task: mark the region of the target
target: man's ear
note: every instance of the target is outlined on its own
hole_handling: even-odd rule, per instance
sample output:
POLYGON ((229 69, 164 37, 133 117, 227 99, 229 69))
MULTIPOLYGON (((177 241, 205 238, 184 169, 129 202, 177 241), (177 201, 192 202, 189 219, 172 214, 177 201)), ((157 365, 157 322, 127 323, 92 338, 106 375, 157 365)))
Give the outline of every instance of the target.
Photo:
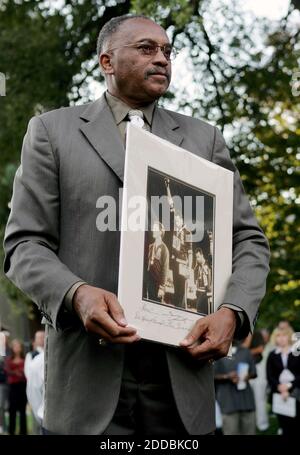
POLYGON ((113 68, 111 61, 112 56, 110 54, 106 53, 102 53, 99 57, 99 64, 101 69, 104 74, 113 74, 114 71, 113 68))

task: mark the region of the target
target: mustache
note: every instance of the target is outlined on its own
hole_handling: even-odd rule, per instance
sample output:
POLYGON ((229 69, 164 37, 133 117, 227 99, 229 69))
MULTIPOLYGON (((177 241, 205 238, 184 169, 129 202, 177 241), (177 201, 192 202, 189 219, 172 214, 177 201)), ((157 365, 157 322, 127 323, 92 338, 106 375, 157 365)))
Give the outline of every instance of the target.
POLYGON ((161 70, 163 69, 158 69, 152 68, 154 69, 149 69, 145 74, 145 79, 147 79, 152 75, 161 75, 166 76, 167 79, 170 83, 170 76, 169 72, 165 71, 161 70))

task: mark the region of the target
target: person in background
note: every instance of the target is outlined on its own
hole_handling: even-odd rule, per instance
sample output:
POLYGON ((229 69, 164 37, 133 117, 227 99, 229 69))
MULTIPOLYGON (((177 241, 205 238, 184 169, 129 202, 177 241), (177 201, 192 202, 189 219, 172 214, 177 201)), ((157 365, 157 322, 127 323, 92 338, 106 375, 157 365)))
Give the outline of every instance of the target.
POLYGON ((223 424, 222 419, 222 415, 220 407, 218 402, 216 400, 215 405, 215 412, 216 426, 215 435, 219 436, 223 435, 222 426, 223 424))
POLYGON ((6 377, 6 373, 4 367, 4 357, 0 356, 0 434, 4 434, 5 420, 5 408, 6 394, 7 388, 6 377))
POLYGON ((269 329, 265 328, 261 329, 261 331, 264 341, 264 350, 262 354, 263 359, 262 360, 263 368, 266 376, 266 365, 269 354, 275 349, 275 346, 272 344, 271 339, 271 332, 269 329))
POLYGON ((44 411, 44 350, 41 351, 32 361, 29 366, 27 380, 27 386, 26 390, 28 402, 30 404, 35 423, 36 423, 35 427, 33 428, 34 434, 42 434, 42 423, 44 411))
POLYGON ((232 358, 222 358, 215 363, 216 398, 221 410, 223 424, 222 429, 224 435, 252 435, 256 434, 255 414, 255 406, 254 395, 248 380, 256 377, 256 369, 254 360, 249 349, 245 347, 240 343, 237 343, 232 349, 232 358))
POLYGON ((272 349, 269 348, 270 344, 270 336, 271 338, 270 330, 266 328, 262 328, 260 331, 264 341, 264 347, 263 356, 265 355, 266 349, 270 352, 272 349))
POLYGON ((14 436, 16 427, 16 418, 17 412, 19 412, 20 418, 20 434, 25 435, 27 434, 26 409, 27 398, 26 397, 26 379, 24 373, 24 350, 23 345, 18 339, 14 339, 11 344, 11 350, 12 352, 10 356, 5 359, 5 369, 7 376, 7 382, 9 386, 9 434, 14 436))
POLYGON ((277 328, 286 330, 286 329, 288 330, 292 330, 293 332, 293 328, 288 320, 281 320, 278 324, 277 328))
POLYGON ((291 331, 292 335, 294 332, 294 330, 289 321, 283 320, 281 321, 280 321, 272 332, 270 337, 270 341, 269 342, 273 350, 278 347, 277 346, 276 338, 277 336, 277 329, 279 329, 291 331))
MULTIPOLYGON (((32 392, 32 388, 30 384, 33 382, 35 383, 36 379, 34 377, 32 380, 32 375, 35 376, 37 367, 30 368, 36 357, 37 357, 44 352, 45 331, 39 330, 35 332, 34 339, 32 345, 33 350, 26 354, 25 361, 24 372, 27 380, 27 384, 26 391, 28 401, 31 407, 32 415, 32 434, 37 435, 41 433, 40 427, 41 421, 37 416, 35 411, 31 403, 37 401, 33 397, 34 392, 32 392), (30 396, 31 399, 29 399, 29 394, 30 396), (32 369, 34 372, 33 374, 32 369)), ((39 392, 36 392, 38 397, 40 396, 39 392)), ((40 359, 36 362, 39 363, 40 359)))
POLYGON ((7 377, 5 369, 5 364, 4 360, 6 355, 8 354, 7 349, 7 342, 9 335, 8 331, 1 330, 0 334, 1 336, 1 342, 0 365, 0 435, 6 432, 5 417, 5 410, 7 409, 8 393, 7 381, 7 377))
MULTIPOLYGON (((262 331, 258 330, 253 333, 253 335, 249 337, 249 348, 252 355, 254 359, 256 365, 257 377, 251 380, 250 384, 253 390, 254 394, 256 410, 256 427, 261 431, 266 431, 269 427, 269 421, 267 409, 267 389, 266 366, 266 357, 264 356, 265 344, 265 340, 263 336, 262 331)), ((266 351, 269 353, 269 350, 266 351)))
POLYGON ((292 354, 292 346, 293 342, 292 338, 293 334, 293 330, 284 326, 284 328, 277 327, 273 333, 276 346, 275 350, 270 353, 267 362, 267 378, 271 389, 272 397, 274 393, 280 393, 284 400, 291 396, 296 397, 296 415, 294 418, 283 415, 277 414, 278 421, 283 435, 296 435, 300 428, 300 357, 292 354))
POLYGON ((45 332, 42 330, 40 330, 36 332, 35 333, 34 339, 32 345, 32 350, 26 354, 25 360, 24 371, 26 378, 28 377, 28 372, 30 365, 30 364, 35 357, 36 356, 42 352, 43 352, 44 346, 45 336, 45 332))
POLYGON ((256 330, 252 335, 250 334, 248 335, 246 343, 244 343, 244 346, 249 348, 252 355, 254 359, 256 365, 260 363, 263 357, 264 345, 264 340, 262 335, 260 331, 256 330))

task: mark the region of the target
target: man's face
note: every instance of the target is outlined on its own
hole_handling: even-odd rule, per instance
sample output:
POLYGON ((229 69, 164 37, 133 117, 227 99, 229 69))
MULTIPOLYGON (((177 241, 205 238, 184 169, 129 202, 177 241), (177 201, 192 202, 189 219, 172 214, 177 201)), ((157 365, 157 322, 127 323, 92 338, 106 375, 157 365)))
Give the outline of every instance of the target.
POLYGON ((109 91, 114 95, 122 99, 133 107, 140 106, 152 102, 165 93, 169 85, 171 77, 171 65, 170 60, 167 60, 160 48, 156 54, 151 56, 143 54, 141 50, 134 47, 123 47, 128 44, 138 45, 142 43, 156 44, 161 46, 170 44, 166 33, 160 26, 149 20, 141 18, 131 19, 121 24, 119 29, 105 46, 106 49, 118 48, 108 53, 110 57, 108 66, 103 64, 104 59, 100 57, 105 74, 109 91))

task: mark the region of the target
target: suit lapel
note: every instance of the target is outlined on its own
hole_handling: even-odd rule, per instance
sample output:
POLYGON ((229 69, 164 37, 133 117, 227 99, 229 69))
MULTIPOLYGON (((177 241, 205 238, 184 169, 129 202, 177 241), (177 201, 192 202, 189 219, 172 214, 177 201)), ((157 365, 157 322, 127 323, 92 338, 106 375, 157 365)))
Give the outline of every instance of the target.
POLYGON ((155 112, 154 110, 152 129, 152 133, 176 145, 180 146, 183 140, 183 138, 179 131, 179 125, 171 116, 166 110, 156 107, 155 112))
POLYGON ((86 121, 80 128, 83 134, 99 155, 122 181, 124 177, 124 168, 125 152, 121 137, 113 116, 103 94, 101 98, 90 104, 80 117, 86 121))
MULTIPOLYGON (((122 181, 124 177, 124 169, 125 153, 124 148, 119 131, 109 107, 104 96, 89 105, 80 116, 86 122, 79 128, 89 142, 99 155, 122 181)), ((184 139, 178 131, 179 126, 167 111, 156 107, 153 117, 152 133, 176 145, 180 145, 184 139)))

